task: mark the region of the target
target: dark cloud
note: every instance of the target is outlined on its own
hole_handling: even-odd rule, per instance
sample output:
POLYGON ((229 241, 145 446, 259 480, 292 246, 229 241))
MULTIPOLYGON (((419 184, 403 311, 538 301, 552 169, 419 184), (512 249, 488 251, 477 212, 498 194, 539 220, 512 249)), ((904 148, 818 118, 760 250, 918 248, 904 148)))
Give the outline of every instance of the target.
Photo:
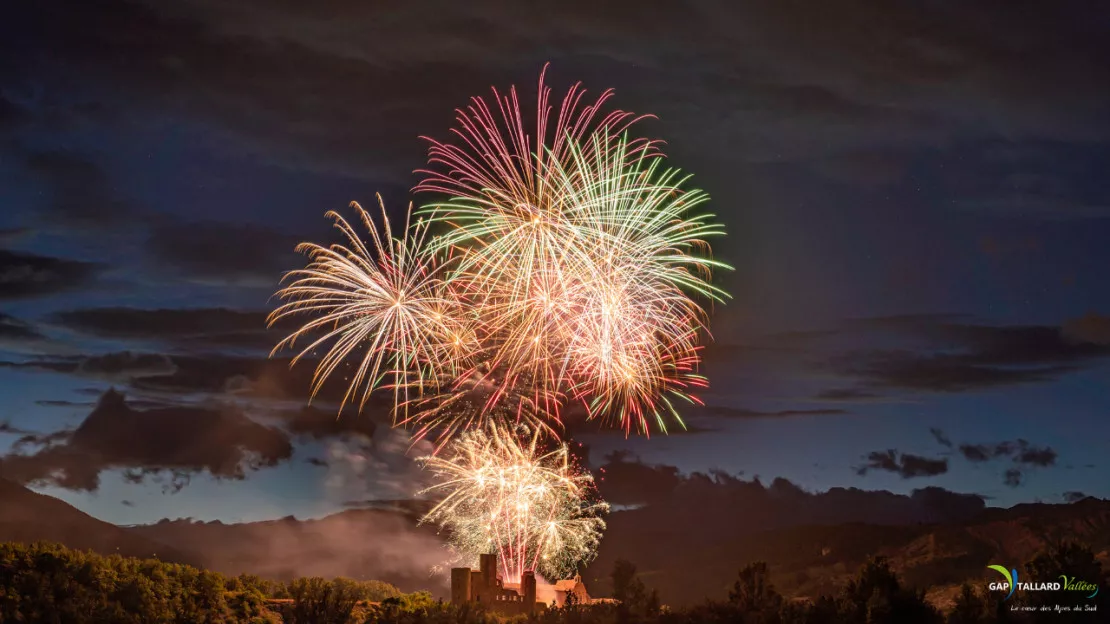
POLYGON ((0 434, 15 435, 23 436, 32 433, 29 431, 16 427, 8 420, 0 420, 0 434))
POLYGON ((45 336, 31 325, 10 315, 0 312, 0 342, 32 342, 45 339, 45 336))
POLYGON ((0 227, 0 245, 9 246, 18 241, 32 234, 33 229, 25 227, 0 227))
MULTIPOLYGON (((198 355, 173 355, 172 361, 176 370, 173 374, 155 377, 146 377, 133 380, 132 387, 147 392, 182 394, 199 393, 228 394, 247 399, 286 400, 301 403, 311 394, 313 376, 318 360, 306 358, 291 366, 291 359, 211 354, 198 355)), ((312 431, 343 430, 370 432, 368 420, 378 421, 387 416, 392 405, 391 398, 380 394, 371 397, 361 414, 350 414, 347 410, 340 417, 337 407, 347 389, 342 369, 327 379, 316 396, 313 403, 323 407, 300 411, 282 410, 272 414, 298 428, 298 433, 312 435, 312 431)))
POLYGON ((865 401, 878 398, 881 396, 873 392, 856 388, 835 388, 823 391, 817 394, 816 398, 821 400, 850 402, 857 401, 865 401))
MULTIPOLYGON (((140 380, 174 376, 178 369, 170 357, 163 354, 124 351, 99 355, 87 356, 37 357, 17 362, 0 361, 0 367, 42 370, 71 375, 135 387, 140 380)), ((45 399, 36 401, 37 405, 62 407, 81 406, 89 406, 89 402, 77 402, 61 399, 45 399)), ((165 402, 154 400, 132 400, 129 404, 136 408, 158 407, 165 406, 165 402)), ((94 389, 98 395, 102 389, 94 389)))
POLYGON ((251 152, 305 165, 340 167, 362 174, 416 154, 410 137, 446 124, 441 103, 462 104, 477 84, 502 83, 509 77, 532 84, 538 64, 549 59, 568 74, 612 80, 630 106, 650 100, 690 152, 733 153, 746 161, 812 161, 819 172, 830 174, 829 163, 852 162, 851 171, 830 171, 838 180, 899 180, 901 167, 875 152, 925 148, 981 137, 1010 140, 1097 141, 1110 135, 1105 117, 1106 87, 1096 77, 1109 60, 1095 28, 1064 8, 1049 3, 1021 13, 990 5, 959 3, 940 8, 858 2, 833 9, 785 2, 713 3, 677 13, 661 4, 619 2, 602 14, 579 1, 528 7, 482 2, 395 5, 386 24, 375 6, 348 1, 325 8, 273 2, 221 3, 204 0, 155 6, 124 2, 88 4, 59 1, 29 3, 10 14, 2 49, 7 57, 27 59, 10 80, 102 85, 84 97, 114 98, 163 115, 196 117, 239 138, 251 152))
POLYGON ((969 364, 964 356, 926 355, 910 351, 889 351, 855 355, 845 358, 856 362, 850 372, 868 379, 877 386, 940 392, 958 392, 1024 383, 1049 381, 1076 370, 1077 366, 1059 365, 1021 369, 989 365, 969 364))
MULTIPOLYGON (((21 362, 0 362, 0 366, 38 369, 106 380, 116 382, 126 382, 141 378, 172 375, 177 370, 169 356, 163 354, 122 351, 100 355, 78 356, 65 356, 53 358, 41 357, 21 362)), ((70 404, 66 401, 48 400, 47 404, 61 405, 70 404)))
MULTIPOLYGON (((20 452, 29 447, 48 447, 63 442, 68 439, 72 433, 72 429, 64 429, 53 432, 47 433, 41 433, 33 431, 25 431, 23 435, 13 443, 11 448, 12 452, 20 452)), ((0 464, 3 464, 3 458, 0 458, 0 464)), ((0 474, 2 474, 2 469, 0 469, 0 474)))
POLYGON ((1056 451, 1048 447, 1040 448, 1028 447, 1024 447, 1015 454, 1014 459, 1015 463, 1040 467, 1046 467, 1055 465, 1058 455, 1056 451))
POLYGON ((599 488, 609 503, 616 505, 628 505, 656 503, 666 499, 683 480, 677 468, 673 466, 643 464, 638 458, 625 451, 614 451, 605 457, 605 464, 598 469, 597 480, 599 488))
POLYGON ((1018 487, 1023 484, 1024 476, 1022 471, 1016 468, 1009 468, 1004 473, 1004 484, 1010 487, 1018 487))
POLYGON ((338 437, 345 434, 352 433, 372 437, 376 429, 383 425, 382 421, 377 421, 366 415, 361 415, 348 411, 341 414, 327 411, 311 406, 305 406, 298 410, 283 414, 284 425, 290 433, 315 439, 338 437))
POLYGON ((1050 447, 1035 447, 1023 438, 1011 441, 1005 441, 990 445, 986 444, 959 444, 959 450, 964 458, 973 463, 980 463, 999 458, 1010 458, 1015 463, 1035 467, 1047 467, 1055 465, 1058 455, 1056 451, 1050 447))
POLYGON ((876 451, 869 453, 866 457, 867 463, 855 469, 858 475, 865 475, 868 471, 878 470, 892 472, 898 474, 904 479, 935 476, 946 473, 948 469, 948 459, 932 459, 910 454, 900 453, 892 449, 885 451, 876 451))
POLYGON ((220 479, 242 479, 250 472, 284 461, 292 455, 291 443, 281 431, 261 425, 232 410, 192 407, 172 407, 138 411, 127 404, 122 394, 111 389, 103 395, 95 408, 76 429, 47 442, 34 454, 9 454, 2 459, 0 471, 5 477, 21 483, 44 482, 75 490, 97 490, 103 470, 122 469, 126 480, 140 482, 151 476, 167 479, 165 488, 179 490, 194 473, 206 472, 220 479))
POLYGON ((4 250, 0 250, 0 299, 10 299, 49 295, 73 289, 85 285, 93 279, 99 270, 98 265, 91 263, 4 250))
POLYGON ((78 363, 75 372, 81 375, 102 377, 115 380, 171 375, 177 370, 171 359, 167 355, 152 353, 140 353, 129 351, 125 351, 95 356, 86 357, 78 363))
POLYGON ((1088 497, 1087 495, 1082 492, 1078 491, 1068 491, 1063 493, 1062 497, 1066 503, 1072 503, 1077 502, 1084 499, 1088 497))
POLYGON ((933 427, 935 428, 930 428, 930 433, 936 441, 939 444, 948 448, 952 448, 953 444, 950 438, 941 429, 933 427))
POLYGON ((280 338, 277 333, 266 330, 266 311, 244 311, 225 308, 146 309, 122 307, 78 309, 57 313, 53 320, 67 328, 93 335, 110 338, 164 342, 187 348, 206 347, 241 347, 272 348, 280 338))
POLYGON ((51 226, 59 222, 83 228, 100 228, 113 227, 128 222, 137 212, 135 206, 121 196, 119 190, 114 187, 105 171, 92 160, 82 155, 60 151, 32 151, 26 154, 26 167, 39 177, 50 198, 48 206, 51 211, 48 222, 51 226))
POLYGON ((1110 316, 1101 315, 1094 313, 1088 313, 1082 317, 1066 322, 1063 327, 1063 332, 1065 337, 1081 344, 1085 343, 1105 346, 1110 345, 1110 316))
POLYGON ((844 354, 831 359, 834 368, 863 379, 868 386, 942 392, 959 392, 1022 383, 1048 381, 1088 365, 1097 359, 1110 356, 1110 346, 1075 339, 1060 328, 1043 326, 1012 326, 1002 327, 945 322, 923 316, 923 318, 873 319, 858 322, 864 326, 902 334, 919 342, 915 348, 877 350, 844 354))
POLYGON ((34 401, 36 405, 48 407, 92 407, 94 403, 83 401, 75 401, 60 399, 42 399, 34 401))
POLYGON ((959 450, 967 460, 975 463, 988 461, 994 457, 994 449, 985 445, 979 444, 975 445, 967 444, 961 444, 959 450))
MULTIPOLYGON (((958 210, 969 210, 989 215, 1040 221, 1094 220, 1110 218, 1110 199, 1097 177, 1102 170, 1099 157, 1089 158, 1102 151, 1098 146, 1073 143, 1065 144, 1015 145, 1001 141, 966 155, 962 168, 946 171, 934 169, 940 190, 952 197, 959 197, 951 206, 958 210)), ((1042 250, 1042 239, 1037 236, 1012 236, 1002 235, 985 242, 984 252, 992 254, 995 261, 1015 261, 1022 255, 1029 259, 1036 259, 1042 250)))
POLYGON ((846 410, 835 408, 801 409, 795 409, 764 411, 723 406, 706 406, 703 411, 709 415, 726 418, 780 418, 798 416, 831 415, 840 415, 850 413, 846 410))
POLYGON ((276 287, 284 271, 305 263, 293 250, 300 240, 297 236, 279 233, 263 226, 204 222, 200 223, 176 223, 155 227, 147 242, 147 254, 159 265, 165 269, 191 279, 213 283, 240 285, 254 285, 271 288, 276 287))
POLYGON ((31 117, 24 108, 2 94, 0 94, 0 129, 5 130, 16 128, 31 117))

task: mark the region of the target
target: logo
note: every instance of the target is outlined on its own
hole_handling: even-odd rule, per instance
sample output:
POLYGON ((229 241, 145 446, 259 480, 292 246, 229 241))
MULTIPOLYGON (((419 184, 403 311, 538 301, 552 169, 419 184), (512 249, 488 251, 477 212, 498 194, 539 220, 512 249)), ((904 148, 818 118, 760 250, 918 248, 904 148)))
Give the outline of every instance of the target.
POLYGON ((991 591, 1009 591, 1004 600, 1009 600, 1017 589, 1024 591, 1072 591, 1090 593, 1085 597, 1089 599, 1096 596, 1099 590, 1099 586, 1065 575, 1060 575, 1060 582, 1020 582, 1018 572, 1016 568, 1008 570, 1002 565, 989 565, 988 568, 1001 574, 1005 579, 1005 583, 993 582, 988 586, 991 591))
POLYGON ((992 583, 988 586, 991 591, 1004 590, 1009 590, 1009 592, 1004 600, 1008 600, 1013 594, 1016 589, 1016 582, 1018 578, 1018 573, 1016 569, 1012 569, 1012 573, 1004 567, 999 565, 991 565, 987 568, 1000 572, 1006 580, 1006 584, 992 583))

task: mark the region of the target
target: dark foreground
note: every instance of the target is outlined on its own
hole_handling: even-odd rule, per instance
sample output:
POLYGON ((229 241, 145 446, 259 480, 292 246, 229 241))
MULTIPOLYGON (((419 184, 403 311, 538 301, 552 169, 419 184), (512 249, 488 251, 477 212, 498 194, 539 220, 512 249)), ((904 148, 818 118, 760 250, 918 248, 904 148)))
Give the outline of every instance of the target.
MULTIPOLYGON (((75 551, 56 544, 0 544, 0 623, 267 623, 325 624, 380 623, 490 623, 503 620, 468 605, 456 606, 434 600, 429 592, 403 593, 388 583, 344 579, 300 578, 284 584, 249 575, 231 577, 185 565, 75 551)), ((1062 575, 1100 586, 1093 599, 1075 591, 1019 592, 1004 601, 1005 592, 987 590, 988 581, 997 580, 987 574, 979 587, 964 585, 945 613, 925 600, 926 588, 908 588, 883 558, 870 560, 839 592, 811 601, 788 600, 776 593, 762 562, 741 569, 727 600, 676 610, 660 604, 657 593, 643 583, 632 564, 620 560, 610 574, 617 603, 568 606, 513 620, 555 624, 727 622, 745 624, 875 624, 1043 622, 1104 622, 1109 608, 1106 574, 1090 548, 1062 543, 1038 555, 1019 570, 1023 580, 1057 579, 1062 575)))

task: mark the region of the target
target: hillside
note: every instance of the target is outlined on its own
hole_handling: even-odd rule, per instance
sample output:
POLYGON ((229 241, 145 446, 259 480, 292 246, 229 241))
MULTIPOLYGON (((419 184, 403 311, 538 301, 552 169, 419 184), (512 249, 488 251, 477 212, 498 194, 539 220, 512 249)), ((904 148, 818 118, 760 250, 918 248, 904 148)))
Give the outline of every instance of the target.
MULTIPOLYGON (((781 526, 782 518, 763 507, 745 517, 658 503, 611 514, 598 558, 583 575, 594 595, 608 594, 608 575, 617 559, 633 560, 648 586, 657 588, 667 604, 682 605, 724 597, 741 567, 753 561, 768 561, 774 583, 785 595, 810 596, 836 592, 871 555, 884 555, 909 584, 933 587, 933 596, 942 604, 958 582, 985 580, 985 566, 994 563, 1019 566, 1059 540, 1072 540, 1090 547, 1104 563, 1110 561, 1110 502, 1090 498, 1071 504, 1028 504, 1006 509, 984 509, 967 518, 938 523, 820 523, 844 513, 799 514, 795 519, 805 525, 781 526), (676 520, 676 515, 696 514, 703 519, 676 520)), ((417 510, 403 508, 350 510, 316 520, 285 519, 238 524, 176 520, 134 527, 119 527, 94 519, 63 502, 0 479, 0 541, 53 540, 74 548, 189 563, 231 575, 245 572, 280 580, 309 576, 386 580, 405 591, 428 589, 438 596, 446 594, 446 574, 432 572, 446 561, 442 541, 432 528, 416 526, 417 510)))
POLYGON ((235 524, 186 520, 164 520, 156 524, 127 527, 129 533, 155 541, 170 543, 199 554, 205 568, 231 575, 250 573, 278 580, 315 576, 332 577, 343 576, 359 580, 382 580, 407 591, 430 588, 435 593, 446 592, 446 579, 440 574, 433 574, 433 567, 443 563, 446 555, 439 538, 431 527, 417 528, 417 517, 402 510, 365 509, 346 511, 316 520, 298 520, 291 517, 270 521, 235 524))
POLYGON ((76 550, 93 550, 102 554, 119 554, 123 556, 142 558, 158 558, 164 561, 197 565, 202 558, 178 546, 172 546, 97 519, 56 498, 37 493, 0 477, 0 542, 17 542, 28 543, 38 541, 58 542, 76 550))
POLYGON ((723 598, 743 565, 756 561, 768 561, 774 583, 784 594, 811 597, 836 591, 870 555, 888 556, 894 569, 912 585, 933 586, 937 594, 965 580, 985 579, 985 566, 996 563, 1019 566, 1049 546, 1064 539, 1090 546, 1105 563, 1110 557, 1110 502, 1090 498, 1071 504, 1029 504, 1006 509, 988 509, 971 520, 943 524, 887 525, 856 523, 822 526, 799 526, 755 532, 702 530, 690 531, 687 525, 661 525, 651 519, 652 511, 648 508, 613 514, 597 560, 586 572, 592 586, 602 590, 615 560, 624 557, 635 561, 648 585, 658 588, 664 600, 672 604, 687 604, 709 598, 723 598))

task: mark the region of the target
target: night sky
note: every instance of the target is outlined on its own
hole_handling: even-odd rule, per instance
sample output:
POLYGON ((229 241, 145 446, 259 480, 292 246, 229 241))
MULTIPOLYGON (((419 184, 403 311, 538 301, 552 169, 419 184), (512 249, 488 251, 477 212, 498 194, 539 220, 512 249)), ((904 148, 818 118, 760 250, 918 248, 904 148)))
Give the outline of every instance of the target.
POLYGON ((324 212, 380 194, 395 213, 406 206, 426 149, 420 135, 445 138, 466 99, 515 84, 528 102, 544 63, 556 95, 580 80, 591 94, 614 87, 613 107, 658 115, 639 130, 665 140, 670 163, 692 173, 729 231, 714 253, 737 268, 721 280, 735 300, 713 312, 706 410, 686 411, 689 432, 647 440, 580 430, 595 468, 614 450, 685 472, 718 470, 768 482, 778 476, 814 492, 837 486, 907 492, 929 485, 984 496, 990 506, 1110 495, 1106 477, 1110 452, 1110 85, 1110 14, 1096 2, 805 2, 788 0, 696 2, 291 1, 75 2, 36 1, 5 10, 0 29, 0 473, 117 524, 147 522, 167 517, 237 520, 323 515, 358 501, 409 496, 422 478, 380 409, 338 419, 326 399, 306 409, 310 365, 287 370, 287 360, 266 361, 275 336, 263 327, 280 274, 303 264, 294 244, 331 236, 324 212))

